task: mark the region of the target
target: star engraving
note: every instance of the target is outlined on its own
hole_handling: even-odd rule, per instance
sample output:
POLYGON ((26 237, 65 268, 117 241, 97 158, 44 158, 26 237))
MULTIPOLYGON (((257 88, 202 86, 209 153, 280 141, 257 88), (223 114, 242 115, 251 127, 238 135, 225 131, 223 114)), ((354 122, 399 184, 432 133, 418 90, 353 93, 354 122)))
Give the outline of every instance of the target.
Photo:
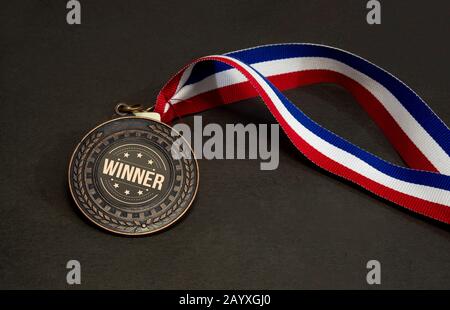
POLYGON ((129 195, 130 193, 130 191, 129 190, 125 190, 124 194, 125 192, 125 195, 129 195))
POLYGON ((151 165, 153 164, 153 160, 148 160, 148 164, 151 165))
POLYGON ((143 192, 144 191, 140 190, 137 192, 139 196, 143 194, 143 192))
POLYGON ((143 156, 142 153, 138 153, 137 156, 139 158, 141 158, 143 156))
POLYGON ((127 152, 125 154, 124 152, 124 157, 128 158, 130 154, 127 152))
POLYGON ((117 189, 119 186, 118 182, 117 184, 116 182, 114 185, 114 189, 115 187, 117 189))

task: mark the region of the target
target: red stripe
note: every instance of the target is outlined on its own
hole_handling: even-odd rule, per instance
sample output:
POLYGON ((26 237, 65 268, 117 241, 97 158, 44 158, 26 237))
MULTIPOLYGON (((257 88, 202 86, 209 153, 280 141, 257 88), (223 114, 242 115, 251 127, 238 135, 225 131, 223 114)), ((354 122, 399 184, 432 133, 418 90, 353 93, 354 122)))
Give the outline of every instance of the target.
POLYGON ((280 124, 283 123, 282 127, 295 146, 310 160, 320 167, 330 172, 353 182, 383 198, 393 202, 410 210, 446 223, 450 223, 450 208, 443 205, 431 202, 402 193, 380 184, 354 171, 327 157, 312 147, 304 140, 286 123, 279 114, 276 116, 280 124))
MULTIPOLYGON (((309 70, 306 71, 290 73, 273 76, 268 78, 278 89, 283 90, 295 88, 301 86, 322 83, 335 83, 345 88, 355 97, 358 102, 380 128, 391 143, 409 167, 422 170, 439 172, 433 165, 408 137, 376 97, 360 84, 352 79, 346 76, 336 72, 327 70, 309 70)), ((225 104, 232 103, 237 101, 254 97, 259 95, 248 81, 213 90, 196 96, 176 105, 176 110, 178 115, 184 115, 198 112, 225 104)), ((163 119, 170 122, 173 114, 163 119)))
POLYGON ((243 67, 229 60, 225 60, 221 58, 211 57, 212 59, 224 62, 236 68, 247 77, 251 84, 261 96, 271 112, 278 121, 295 146, 307 157, 313 162, 324 169, 349 180, 376 194, 377 195, 413 211, 446 223, 450 223, 450 208, 436 203, 431 202, 405 194, 399 192, 378 183, 338 163, 319 152, 311 146, 296 133, 288 124, 276 109, 273 103, 262 87, 256 81, 243 67))
POLYGON ((172 120, 176 116, 172 108, 167 111, 169 112, 164 113, 164 109, 169 100, 173 97, 175 93, 181 78, 186 69, 192 64, 198 62, 199 60, 187 65, 180 70, 173 76, 169 80, 162 88, 158 94, 154 108, 154 111, 158 113, 168 119, 172 120))

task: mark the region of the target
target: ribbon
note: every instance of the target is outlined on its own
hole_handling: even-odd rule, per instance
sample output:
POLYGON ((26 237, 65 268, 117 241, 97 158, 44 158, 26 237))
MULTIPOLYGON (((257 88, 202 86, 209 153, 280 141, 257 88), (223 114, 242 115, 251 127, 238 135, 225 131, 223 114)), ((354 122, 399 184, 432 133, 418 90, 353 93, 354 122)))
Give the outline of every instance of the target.
POLYGON ((277 44, 257 47, 224 54, 202 57, 185 66, 167 82, 158 95, 155 110, 165 122, 171 122, 174 117, 196 113, 215 107, 254 97, 259 95, 296 148, 319 167, 350 181, 383 198, 418 213, 445 223, 450 224, 450 130, 417 94, 393 75, 362 58, 353 54, 336 48, 313 44, 277 44), (384 160, 362 149, 314 122, 284 96, 281 91, 315 83, 336 83, 347 89, 376 123, 409 167, 402 167, 384 160))

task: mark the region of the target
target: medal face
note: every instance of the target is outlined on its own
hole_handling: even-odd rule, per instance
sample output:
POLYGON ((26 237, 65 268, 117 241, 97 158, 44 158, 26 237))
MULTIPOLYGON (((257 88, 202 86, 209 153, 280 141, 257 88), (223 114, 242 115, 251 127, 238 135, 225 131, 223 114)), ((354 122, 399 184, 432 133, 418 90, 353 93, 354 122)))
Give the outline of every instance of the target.
POLYGON ((97 225, 109 231, 120 234, 133 235, 149 234, 165 228, 177 221, 189 208, 196 194, 199 179, 197 162, 192 151, 183 137, 164 124, 147 118, 131 117, 125 117, 112 120, 102 124, 88 133, 79 144, 73 153, 69 168, 69 184, 72 195, 77 205, 84 215, 97 225), (183 148, 172 148, 173 144, 183 141, 183 148))

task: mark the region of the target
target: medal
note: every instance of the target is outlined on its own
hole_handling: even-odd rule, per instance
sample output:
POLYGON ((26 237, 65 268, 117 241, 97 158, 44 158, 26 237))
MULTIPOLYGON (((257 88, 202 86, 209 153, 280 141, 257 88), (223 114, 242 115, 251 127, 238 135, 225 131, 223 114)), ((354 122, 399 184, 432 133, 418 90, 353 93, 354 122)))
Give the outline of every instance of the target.
POLYGON ((123 116, 101 124, 89 132, 81 141, 73 153, 69 168, 69 184, 72 195, 78 207, 87 218, 100 227, 118 234, 137 235, 149 234, 165 228, 176 222, 189 208, 196 194, 198 183, 198 165, 191 148, 183 150, 189 154, 179 154, 181 148, 173 148, 174 141, 184 138, 165 124, 160 122, 156 113, 138 111, 137 107, 132 107, 122 104, 115 109, 122 114, 127 111, 137 116, 123 116))
POLYGON ((116 119, 100 125, 90 132, 80 143, 73 154, 69 170, 69 182, 72 194, 83 214, 100 226, 114 232, 133 235, 151 233, 169 226, 185 213, 194 198, 198 183, 198 169, 191 148, 185 147, 188 152, 183 159, 173 159, 170 150, 177 134, 172 135, 168 124, 177 116, 189 115, 222 105, 260 96, 271 113, 299 152, 319 167, 380 197, 424 216, 450 224, 450 130, 418 95, 396 77, 359 56, 333 47, 311 44, 276 44, 247 49, 220 55, 202 57, 185 66, 167 82, 158 95, 153 113, 134 106, 122 106, 120 111, 135 115, 116 119), (380 128, 404 161, 407 167, 398 166, 382 159, 351 143, 316 123, 285 97, 281 91, 305 85, 319 83, 335 83, 347 89, 380 128))

